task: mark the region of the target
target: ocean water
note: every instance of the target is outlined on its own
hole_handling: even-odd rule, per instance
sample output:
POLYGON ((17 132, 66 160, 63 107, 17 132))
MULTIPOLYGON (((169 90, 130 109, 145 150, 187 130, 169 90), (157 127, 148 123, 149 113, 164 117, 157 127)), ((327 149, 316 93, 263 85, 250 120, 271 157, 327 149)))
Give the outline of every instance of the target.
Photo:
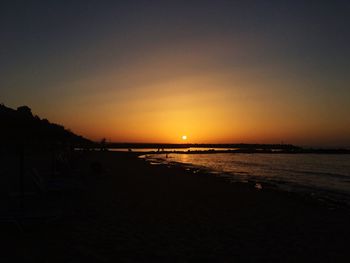
POLYGON ((161 163, 183 165, 190 168, 206 170, 218 175, 228 177, 230 181, 251 182, 260 183, 264 188, 264 185, 275 186, 288 191, 300 191, 305 193, 316 194, 321 197, 341 200, 347 203, 350 199, 350 155, 332 154, 264 154, 255 153, 253 154, 237 153, 197 154, 179 154, 173 153, 168 155, 162 154, 146 155, 145 158, 154 163, 161 163))
MULTIPOLYGON (((237 150, 240 148, 216 148, 210 147, 212 148, 200 147, 187 147, 183 148, 108 148, 108 151, 117 152, 131 152, 129 151, 136 152, 148 153, 155 152, 160 152, 164 151, 169 152, 191 152, 196 151, 200 152, 211 151, 224 151, 233 150, 237 150)), ((81 150, 85 150, 82 148, 76 148, 74 149, 78 151, 81 150)), ((98 151, 101 149, 99 148, 98 148, 93 149, 98 151)))
POLYGON ((236 150, 240 148, 215 148, 195 147, 187 147, 185 148, 130 148, 132 149, 126 148, 111 148, 107 149, 110 151, 121 152, 129 152, 130 150, 136 152, 157 152, 161 151, 174 152, 182 152, 199 151, 203 151, 203 152, 212 150, 217 151, 219 151, 236 150))

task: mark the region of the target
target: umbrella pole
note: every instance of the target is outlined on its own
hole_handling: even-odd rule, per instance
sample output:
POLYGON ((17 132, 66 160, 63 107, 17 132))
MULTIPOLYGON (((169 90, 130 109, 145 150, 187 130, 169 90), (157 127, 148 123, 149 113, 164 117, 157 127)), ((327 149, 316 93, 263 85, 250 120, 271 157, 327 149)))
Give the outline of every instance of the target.
POLYGON ((20 198, 19 202, 20 208, 20 213, 23 214, 24 206, 24 152, 23 147, 20 148, 19 161, 19 186, 20 198))

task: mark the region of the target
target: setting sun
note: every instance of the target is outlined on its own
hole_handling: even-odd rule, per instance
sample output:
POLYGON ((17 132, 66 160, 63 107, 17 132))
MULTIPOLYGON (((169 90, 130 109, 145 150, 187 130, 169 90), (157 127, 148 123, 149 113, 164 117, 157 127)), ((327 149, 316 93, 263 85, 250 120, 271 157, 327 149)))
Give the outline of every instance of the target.
POLYGON ((182 140, 187 140, 187 136, 185 135, 183 135, 182 138, 182 140))

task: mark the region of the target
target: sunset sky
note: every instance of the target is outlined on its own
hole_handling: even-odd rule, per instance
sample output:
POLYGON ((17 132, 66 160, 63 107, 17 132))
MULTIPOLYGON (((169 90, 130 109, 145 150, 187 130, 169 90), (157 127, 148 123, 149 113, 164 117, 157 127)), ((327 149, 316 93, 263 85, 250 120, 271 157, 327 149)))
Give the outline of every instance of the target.
POLYGON ((94 140, 99 140, 104 137, 114 142, 162 142, 177 143, 182 141, 182 136, 186 134, 188 143, 286 143, 314 146, 350 147, 350 1, 222 1, 218 0, 204 1, 65 1, 8 1, 0 4, 0 103, 13 107, 28 105, 35 114, 61 124, 75 132, 94 140))

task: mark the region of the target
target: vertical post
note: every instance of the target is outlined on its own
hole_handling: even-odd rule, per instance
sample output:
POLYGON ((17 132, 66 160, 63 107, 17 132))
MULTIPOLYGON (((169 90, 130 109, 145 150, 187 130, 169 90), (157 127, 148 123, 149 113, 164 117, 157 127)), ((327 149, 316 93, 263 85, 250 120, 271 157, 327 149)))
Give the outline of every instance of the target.
POLYGON ((56 165, 55 150, 55 146, 52 144, 51 162, 51 178, 55 178, 56 169, 56 165))
POLYGON ((23 212, 24 208, 24 150, 22 145, 19 152, 19 186, 20 198, 19 202, 21 214, 23 212))

